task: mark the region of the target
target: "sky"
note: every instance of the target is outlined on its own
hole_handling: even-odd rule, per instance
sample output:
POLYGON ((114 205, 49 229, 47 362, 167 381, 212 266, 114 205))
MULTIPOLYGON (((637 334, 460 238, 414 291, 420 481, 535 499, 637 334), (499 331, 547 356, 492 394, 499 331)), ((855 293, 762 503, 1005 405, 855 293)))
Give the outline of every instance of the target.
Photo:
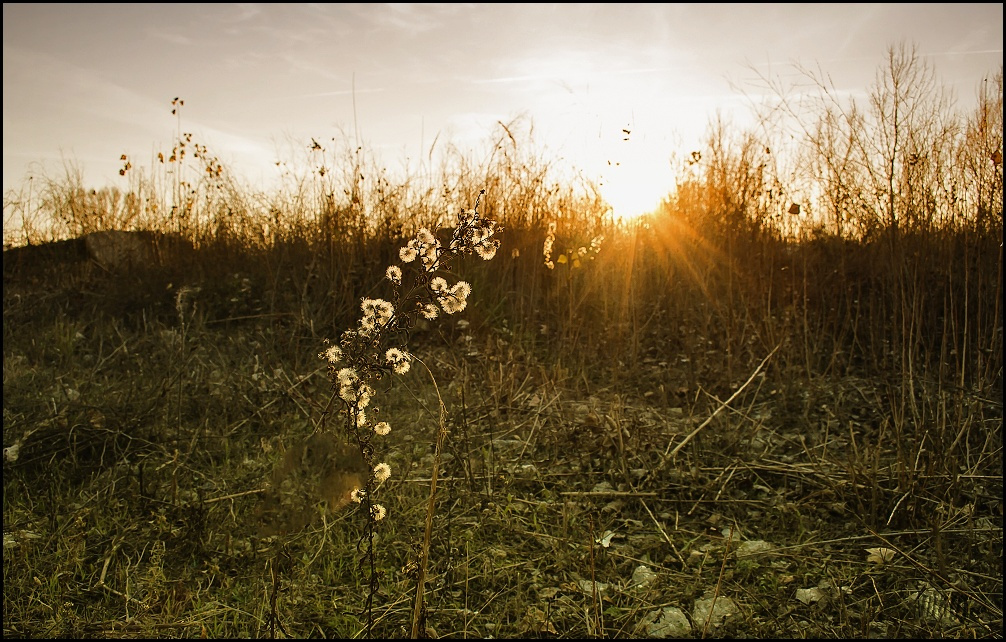
POLYGON ((797 65, 824 71, 840 92, 864 96, 891 46, 913 43, 963 107, 972 102, 980 81, 1003 66, 1003 4, 81 4, 3 4, 3 194, 24 188, 30 176, 60 176, 66 160, 79 167, 88 187, 126 186, 119 174, 122 153, 149 166, 157 151, 169 151, 180 124, 249 185, 267 187, 279 177, 276 161, 292 162, 315 140, 343 137, 359 141, 390 168, 415 170, 434 144, 474 150, 484 147, 498 124, 518 118, 533 125, 535 146, 602 182, 602 192, 619 215, 630 216, 654 207, 673 188, 672 160, 699 148, 712 117, 744 125, 767 77, 798 81, 797 65), (180 122, 170 113, 175 96, 185 101, 180 122))

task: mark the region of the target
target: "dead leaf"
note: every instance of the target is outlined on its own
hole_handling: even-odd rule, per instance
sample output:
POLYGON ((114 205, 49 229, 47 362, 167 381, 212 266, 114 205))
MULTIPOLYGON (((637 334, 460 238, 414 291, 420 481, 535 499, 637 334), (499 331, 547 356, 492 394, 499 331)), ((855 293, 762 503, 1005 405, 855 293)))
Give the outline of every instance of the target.
POLYGON ((797 589, 795 597, 799 601, 808 605, 818 602, 827 597, 827 594, 822 589, 814 587, 816 588, 804 589, 797 589))
POLYGON ((531 634, 540 635, 544 634, 559 635, 552 623, 547 619, 545 614, 542 610, 532 606, 528 610, 518 625, 520 632, 524 634, 531 634))
POLYGON ((896 551, 892 549, 883 547, 867 548, 867 562, 879 565, 883 565, 893 560, 896 554, 896 551))

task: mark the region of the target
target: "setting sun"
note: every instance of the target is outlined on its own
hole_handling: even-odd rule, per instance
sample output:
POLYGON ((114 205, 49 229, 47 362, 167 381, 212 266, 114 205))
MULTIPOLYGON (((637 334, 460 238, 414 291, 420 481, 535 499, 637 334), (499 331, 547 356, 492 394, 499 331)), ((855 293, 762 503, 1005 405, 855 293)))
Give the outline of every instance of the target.
POLYGON ((622 160, 614 162, 603 171, 599 183, 600 191, 605 200, 610 204, 615 218, 625 220, 635 218, 655 210, 661 201, 673 188, 672 175, 668 158, 660 159, 644 155, 634 156, 625 155, 622 160))

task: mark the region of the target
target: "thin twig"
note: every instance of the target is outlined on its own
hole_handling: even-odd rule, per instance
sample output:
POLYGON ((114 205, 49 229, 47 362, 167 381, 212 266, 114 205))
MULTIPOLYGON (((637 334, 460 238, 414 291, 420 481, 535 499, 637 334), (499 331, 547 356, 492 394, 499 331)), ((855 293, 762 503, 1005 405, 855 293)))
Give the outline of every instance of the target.
POLYGON ((765 357, 745 383, 741 386, 725 401, 699 426, 694 430, 679 444, 672 451, 670 442, 665 451, 664 456, 674 458, 683 447, 687 444, 702 430, 747 387, 752 382, 768 361, 781 346, 781 342, 765 357))
POLYGON ((645 502, 641 500, 640 503, 641 503, 662 536, 667 543, 668 543, 682 565, 682 568, 686 566, 685 560, 677 549, 672 541, 666 533, 663 528, 645 502))
POLYGON ((558 495, 565 496, 596 497, 656 497, 659 493, 646 491, 561 491, 558 495))
POLYGON ((250 495, 260 494, 266 492, 266 489, 255 489, 251 490, 203 500, 204 505, 226 500, 239 498, 250 495))

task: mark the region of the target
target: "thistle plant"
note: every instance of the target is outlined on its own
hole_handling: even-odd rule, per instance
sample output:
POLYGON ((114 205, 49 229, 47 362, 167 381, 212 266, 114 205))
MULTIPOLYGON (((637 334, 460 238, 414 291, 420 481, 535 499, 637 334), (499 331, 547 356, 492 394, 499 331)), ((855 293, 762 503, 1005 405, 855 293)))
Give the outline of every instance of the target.
MULTIPOLYGON (((442 243, 440 231, 424 227, 399 250, 400 264, 389 265, 384 273, 393 290, 392 300, 363 298, 360 305, 362 314, 356 326, 343 332, 337 344, 329 346, 318 355, 327 362, 333 393, 325 412, 326 418, 337 403, 340 407, 336 414, 346 435, 358 449, 369 472, 362 487, 352 490, 351 499, 360 505, 366 521, 358 546, 362 551, 360 566, 369 565, 369 590, 364 607, 369 637, 373 624, 373 599, 379 586, 375 557, 374 540, 378 524, 389 515, 385 506, 377 502, 376 492, 393 474, 392 467, 378 458, 375 438, 388 435, 393 430, 389 421, 373 421, 368 412, 377 415, 378 409, 373 404, 376 383, 386 377, 407 374, 415 358, 407 349, 408 336, 420 319, 433 320, 442 312, 449 315, 460 313, 466 308, 471 291, 471 285, 462 279, 450 284, 447 278, 452 261, 458 256, 476 254, 485 260, 493 259, 500 244, 495 237, 502 229, 495 221, 483 217, 478 211, 482 190, 473 210, 461 210, 448 240, 442 243)), ((431 518, 427 515, 427 540, 431 518)))

